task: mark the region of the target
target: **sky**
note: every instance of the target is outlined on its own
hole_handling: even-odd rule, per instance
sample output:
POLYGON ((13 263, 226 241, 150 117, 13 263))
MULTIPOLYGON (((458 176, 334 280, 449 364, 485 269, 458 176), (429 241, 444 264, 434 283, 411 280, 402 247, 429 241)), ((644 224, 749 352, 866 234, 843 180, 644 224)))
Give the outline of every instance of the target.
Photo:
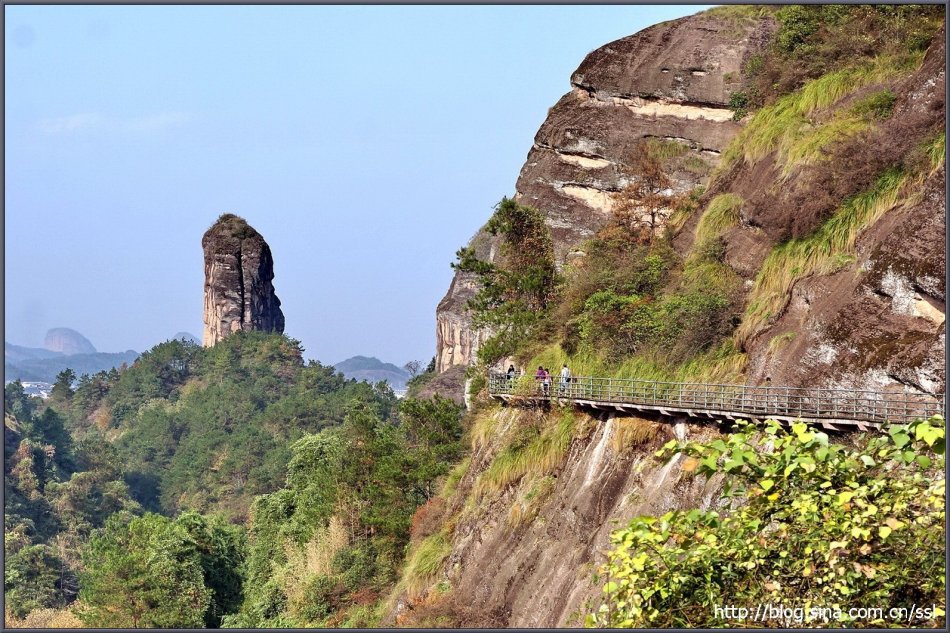
POLYGON ((695 6, 5 6, 5 340, 18 345, 41 346, 47 329, 66 326, 80 331, 101 351, 145 350, 183 330, 202 337, 203 234, 223 211, 241 215, 266 238, 275 259, 274 286, 286 318, 286 334, 302 342, 306 358, 332 364, 361 353, 401 365, 412 358, 427 362, 435 352, 435 308, 449 286, 455 253, 485 223, 500 198, 511 194, 536 132, 551 106, 570 89, 569 77, 589 51, 649 26, 708 8, 695 6))

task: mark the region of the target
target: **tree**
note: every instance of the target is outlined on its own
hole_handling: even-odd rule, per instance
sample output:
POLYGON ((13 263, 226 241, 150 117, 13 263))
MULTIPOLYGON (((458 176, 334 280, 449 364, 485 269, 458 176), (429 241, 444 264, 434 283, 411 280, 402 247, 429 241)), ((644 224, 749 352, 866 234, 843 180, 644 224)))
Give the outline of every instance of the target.
POLYGON ((97 627, 112 628, 201 628, 213 593, 205 586, 199 546, 181 525, 159 515, 149 514, 130 520, 120 512, 109 518, 104 529, 92 538, 83 555, 85 571, 81 574, 80 599, 83 607, 79 614, 84 623, 97 627))
POLYGON ((475 327, 489 327, 493 334, 479 349, 479 358, 487 364, 512 353, 545 319, 557 295, 560 279, 555 265, 553 243, 543 216, 537 209, 519 204, 505 197, 499 204, 485 228, 488 233, 502 237, 499 264, 479 260, 473 248, 464 247, 457 252, 457 261, 452 265, 456 270, 475 274, 481 288, 468 303, 475 327))
POLYGON ((72 397, 74 392, 72 388, 72 384, 76 378, 75 372, 70 368, 66 368, 57 374, 50 396, 54 402, 59 403, 68 404, 72 397))
POLYGON ((666 172, 657 145, 649 140, 642 140, 634 146, 622 170, 631 181, 621 192, 613 209, 613 222, 636 241, 643 243, 651 241, 658 227, 662 215, 677 204, 679 200, 672 192, 674 182, 666 172))
POLYGON ((404 369, 410 374, 410 379, 416 377, 419 373, 422 368, 422 360, 411 360, 404 365, 404 369))

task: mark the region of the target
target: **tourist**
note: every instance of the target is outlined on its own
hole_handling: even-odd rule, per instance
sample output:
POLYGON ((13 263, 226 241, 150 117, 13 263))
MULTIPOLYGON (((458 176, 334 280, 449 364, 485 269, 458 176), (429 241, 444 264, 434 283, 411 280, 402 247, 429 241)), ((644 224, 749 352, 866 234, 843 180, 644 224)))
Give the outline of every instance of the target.
POLYGON ((563 394, 567 391, 569 383, 571 382, 572 376, 571 372, 566 363, 565 362, 560 373, 560 393, 563 394))

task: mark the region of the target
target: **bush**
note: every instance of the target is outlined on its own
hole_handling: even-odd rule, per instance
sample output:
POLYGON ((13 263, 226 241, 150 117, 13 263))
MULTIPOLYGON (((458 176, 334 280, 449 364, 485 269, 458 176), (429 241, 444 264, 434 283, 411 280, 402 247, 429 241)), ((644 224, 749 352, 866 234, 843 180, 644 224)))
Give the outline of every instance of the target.
MULTIPOLYGON (((882 433, 863 437, 855 447, 832 443, 828 435, 798 422, 788 429, 770 420, 763 431, 740 421, 736 432, 706 444, 669 442, 658 455, 668 458, 679 452, 698 462, 697 475, 725 474, 725 495, 736 509, 672 511, 661 517, 639 517, 611 536, 614 547, 602 569, 604 603, 587 617, 587 625, 630 627, 718 627, 744 624, 715 608, 724 605, 781 604, 794 608, 812 605, 838 609, 844 614, 841 620, 787 620, 779 617, 755 623, 760 626, 891 625, 887 620, 849 620, 847 607, 943 605, 945 564, 944 423, 940 416, 906 425, 887 425, 882 433)), ((912 625, 944 627, 943 606, 912 625)))

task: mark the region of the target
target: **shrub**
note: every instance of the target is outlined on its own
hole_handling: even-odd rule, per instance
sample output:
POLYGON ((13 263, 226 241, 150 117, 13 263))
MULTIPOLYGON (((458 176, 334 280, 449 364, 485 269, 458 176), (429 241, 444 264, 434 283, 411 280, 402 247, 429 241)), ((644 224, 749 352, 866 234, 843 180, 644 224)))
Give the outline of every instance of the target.
POLYGON ((763 431, 741 422, 734 434, 708 443, 668 443, 658 455, 668 457, 679 451, 698 461, 698 475, 725 474, 725 491, 735 510, 676 510, 661 517, 641 517, 611 535, 614 548, 602 568, 604 603, 587 617, 587 625, 630 627, 717 627, 743 624, 715 608, 722 605, 781 604, 794 608, 814 605, 838 609, 844 616, 839 620, 773 618, 756 622, 756 626, 841 625, 889 626, 888 620, 857 621, 848 616, 847 607, 877 604, 908 608, 912 605, 941 605, 913 625, 942 627, 944 623, 945 526, 944 423, 940 416, 906 425, 887 425, 880 434, 864 437, 854 446, 832 443, 828 435, 796 422, 789 430, 770 420, 763 431))
POLYGON ((446 506, 445 500, 440 497, 434 497, 418 508, 412 519, 412 523, 410 529, 410 537, 414 540, 425 538, 436 532, 440 527, 445 514, 446 506))

